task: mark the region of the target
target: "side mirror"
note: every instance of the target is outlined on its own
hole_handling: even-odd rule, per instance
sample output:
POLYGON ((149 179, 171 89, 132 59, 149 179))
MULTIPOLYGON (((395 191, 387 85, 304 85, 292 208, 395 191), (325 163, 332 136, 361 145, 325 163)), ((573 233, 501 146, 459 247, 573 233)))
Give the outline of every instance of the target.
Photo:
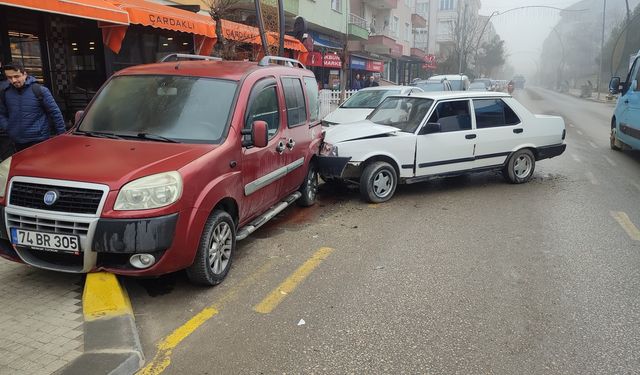
POLYGON ((267 146, 268 142, 268 124, 264 121, 258 120, 253 122, 250 129, 245 129, 241 130, 241 134, 245 136, 249 135, 250 139, 244 139, 242 142, 242 146, 245 147, 253 146, 261 148, 267 146))
POLYGON ((620 77, 612 77, 609 83, 609 92, 612 94, 618 94, 620 91, 620 77))
POLYGON ((264 121, 259 120, 252 123, 252 132, 251 136, 254 146, 260 148, 266 147, 268 143, 268 124, 264 121))
POLYGON ((82 118, 84 114, 84 110, 80 110, 76 112, 74 118, 74 126, 78 124, 82 118))
POLYGON ((421 130, 419 134, 422 135, 441 132, 441 127, 440 123, 427 123, 421 130))

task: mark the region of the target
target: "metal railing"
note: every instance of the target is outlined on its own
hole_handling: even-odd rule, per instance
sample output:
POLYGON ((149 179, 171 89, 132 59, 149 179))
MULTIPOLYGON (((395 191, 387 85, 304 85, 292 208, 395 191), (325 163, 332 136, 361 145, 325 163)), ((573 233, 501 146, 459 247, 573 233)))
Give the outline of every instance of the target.
POLYGON ((350 14, 349 17, 349 23, 360 27, 364 29, 367 29, 367 20, 354 14, 350 14))

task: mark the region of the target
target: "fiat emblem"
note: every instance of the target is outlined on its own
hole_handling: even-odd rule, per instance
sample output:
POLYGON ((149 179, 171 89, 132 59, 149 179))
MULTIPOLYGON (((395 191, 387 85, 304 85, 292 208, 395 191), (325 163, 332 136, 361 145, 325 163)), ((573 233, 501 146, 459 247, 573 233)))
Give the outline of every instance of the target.
POLYGON ((44 195, 44 203, 49 206, 53 205, 57 200, 58 198, 58 193, 55 191, 47 191, 44 195))

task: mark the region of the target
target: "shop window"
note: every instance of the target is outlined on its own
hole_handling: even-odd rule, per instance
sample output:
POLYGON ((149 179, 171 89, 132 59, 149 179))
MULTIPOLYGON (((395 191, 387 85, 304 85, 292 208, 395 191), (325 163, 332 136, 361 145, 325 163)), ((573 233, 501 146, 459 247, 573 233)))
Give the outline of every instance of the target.
POLYGON ((41 18, 37 13, 19 9, 12 8, 11 14, 6 17, 9 47, 11 60, 21 62, 25 67, 28 74, 34 77, 42 84, 45 80, 43 51, 41 48, 42 34, 40 26, 41 18))

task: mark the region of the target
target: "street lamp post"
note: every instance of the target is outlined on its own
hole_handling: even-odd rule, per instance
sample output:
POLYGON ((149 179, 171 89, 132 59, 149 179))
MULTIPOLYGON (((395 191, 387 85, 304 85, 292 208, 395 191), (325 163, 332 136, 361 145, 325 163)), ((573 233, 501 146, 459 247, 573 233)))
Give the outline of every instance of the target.
POLYGON ((600 98, 600 91, 601 75, 603 60, 603 51, 604 43, 605 27, 606 5, 606 0, 603 0, 603 10, 602 31, 601 38, 600 55, 600 59, 598 72, 597 77, 597 100, 601 99, 600 98))

